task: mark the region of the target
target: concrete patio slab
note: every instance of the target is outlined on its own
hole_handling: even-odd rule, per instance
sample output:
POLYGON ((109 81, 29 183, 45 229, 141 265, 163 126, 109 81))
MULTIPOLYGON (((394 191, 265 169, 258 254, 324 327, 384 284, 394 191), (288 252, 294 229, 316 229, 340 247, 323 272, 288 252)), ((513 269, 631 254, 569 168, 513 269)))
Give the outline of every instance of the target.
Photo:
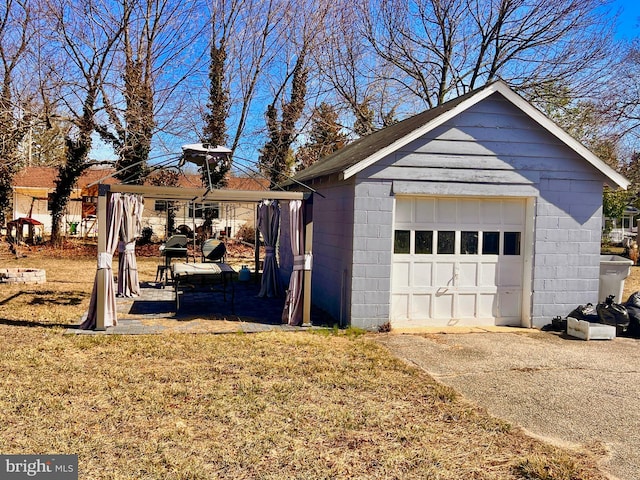
POLYGON ((584 341, 556 333, 527 330, 510 333, 437 333, 414 335, 382 334, 374 337, 398 357, 426 371, 438 381, 450 386, 471 402, 484 408, 493 415, 520 426, 532 434, 557 444, 597 449, 604 444, 610 455, 603 462, 603 468, 615 477, 625 480, 637 480, 640 461, 640 409, 637 404, 640 397, 640 339, 620 338, 610 341, 584 341))
POLYGON ((164 288, 161 282, 146 282, 141 284, 141 296, 132 298, 117 298, 118 324, 103 331, 83 330, 76 328, 67 328, 64 334, 91 335, 126 335, 157 334, 174 332, 181 333, 253 333, 269 331, 302 331, 318 327, 322 320, 315 317, 313 326, 292 327, 282 323, 281 317, 284 306, 284 297, 272 298, 258 298, 260 286, 254 282, 236 283, 234 287, 234 302, 231 301, 230 290, 225 301, 221 292, 195 292, 186 294, 181 302, 180 311, 176 313, 175 302, 175 293, 171 284, 164 288))

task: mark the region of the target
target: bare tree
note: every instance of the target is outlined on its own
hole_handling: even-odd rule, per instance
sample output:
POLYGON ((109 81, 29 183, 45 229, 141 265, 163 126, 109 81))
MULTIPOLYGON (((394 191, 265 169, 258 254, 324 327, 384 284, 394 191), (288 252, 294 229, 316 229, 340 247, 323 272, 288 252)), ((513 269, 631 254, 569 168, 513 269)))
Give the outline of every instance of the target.
POLYGON ((4 0, 0 13, 0 123, 0 224, 4 224, 6 212, 11 203, 12 181, 20 162, 19 147, 30 127, 34 114, 30 109, 30 96, 21 96, 19 92, 24 93, 29 90, 29 86, 20 81, 24 73, 21 68, 29 51, 29 45, 33 36, 33 10, 28 0, 4 0))
POLYGON ((311 127, 308 133, 308 141, 296 150, 296 169, 301 170, 309 166, 343 147, 347 142, 347 136, 343 131, 343 126, 338 123, 339 117, 334 107, 326 103, 321 103, 318 107, 314 108, 311 118, 311 127))
POLYGON ((65 209, 74 186, 81 175, 90 166, 89 153, 92 147, 92 138, 96 125, 96 113, 103 83, 108 80, 115 48, 120 40, 123 29, 122 13, 110 3, 102 3, 98 0, 50 0, 48 11, 52 22, 50 31, 57 34, 51 37, 58 39, 61 53, 60 73, 65 73, 58 80, 64 87, 63 101, 72 127, 65 136, 66 154, 66 162, 59 167, 56 186, 52 195, 52 223, 51 242, 58 243, 61 239, 61 224, 65 209))
POLYGON ((600 110, 611 124, 615 125, 618 134, 633 143, 640 137, 640 39, 636 39, 628 44, 621 46, 622 55, 614 70, 615 74, 608 85, 607 91, 601 96, 599 104, 600 110))
MULTIPOLYGON (((212 12, 211 23, 212 37, 210 49, 210 55, 209 80, 210 84, 209 93, 208 111, 205 115, 205 123, 202 141, 213 146, 225 146, 228 138, 227 129, 227 121, 230 106, 229 87, 226 76, 228 65, 228 44, 233 41, 233 34, 236 22, 242 10, 242 3, 233 0, 229 2, 223 1, 214 6, 212 12)), ((218 163, 207 168, 202 168, 201 175, 203 185, 212 185, 217 188, 226 186, 226 176, 231 167, 230 157, 223 156, 218 159, 218 163)), ((209 209, 205 209, 205 227, 208 231, 213 219, 213 212, 209 209)))
POLYGON ((216 144, 224 143, 234 152, 239 148, 247 148, 247 136, 254 135, 254 131, 247 132, 247 127, 256 128, 249 120, 263 104, 255 105, 256 97, 270 87, 272 71, 289 34, 287 17, 291 12, 291 4, 283 0, 223 0, 213 3, 211 14, 212 43, 210 47, 211 61, 209 69, 207 110, 201 113, 206 125, 201 138, 205 143, 216 144))
POLYGON ((449 98, 466 92, 499 78, 518 88, 528 89, 547 82, 571 85, 575 92, 586 85, 587 73, 597 73, 609 52, 611 27, 602 11, 608 2, 604 0, 396 0, 369 1, 364 0, 361 10, 363 33, 379 57, 394 67, 396 80, 404 91, 422 100, 429 108, 440 104, 449 98))
POLYGON ((332 104, 342 111, 353 117, 353 132, 361 137, 387 125, 385 119, 400 106, 402 96, 397 95, 392 82, 389 64, 378 57, 362 35, 353 34, 357 29, 358 9, 356 4, 349 0, 339 0, 331 3, 324 27, 320 32, 321 37, 321 47, 314 49, 314 59, 322 81, 328 85, 328 89, 335 100, 332 104))
POLYGON ((118 158, 116 165, 117 172, 116 177, 127 183, 142 184, 148 172, 148 161, 154 135, 158 130, 156 116, 161 114, 160 110, 171 108, 175 117, 179 113, 171 98, 179 89, 191 69, 177 64, 176 59, 182 57, 191 45, 195 36, 202 32, 197 27, 193 30, 191 20, 196 6, 192 3, 187 4, 165 0, 119 0, 123 29, 121 41, 116 52, 116 63, 123 71, 121 78, 115 78, 110 82, 102 82, 101 91, 108 122, 97 124, 97 130, 103 139, 113 146, 118 158), (184 69, 185 75, 174 78, 165 73, 174 69, 184 69))
MULTIPOLYGON (((323 47, 322 38, 322 30, 330 11, 330 2, 313 0, 300 0, 290 4, 281 27, 288 34, 282 36, 283 40, 276 65, 281 66, 281 73, 272 72, 271 80, 274 90, 271 101, 266 109, 267 140, 260 152, 259 168, 270 180, 271 188, 276 187, 293 172, 295 160, 293 147, 302 128, 297 125, 303 116, 306 107, 310 84, 318 84, 318 76, 310 80, 310 75, 313 71, 311 67, 311 60, 320 57, 316 50, 323 47)), ((317 89, 312 95, 319 95, 317 89)))
POLYGON ((282 101, 282 117, 278 119, 279 113, 275 101, 267 107, 266 119, 268 134, 268 140, 261 152, 260 165, 270 180, 270 187, 275 188, 286 179, 291 172, 289 164, 293 163, 291 147, 297 135, 296 123, 300 118, 305 105, 305 98, 307 86, 308 67, 305 63, 306 49, 304 45, 292 71, 276 94, 274 99, 282 101), (291 79, 291 88, 290 95, 288 100, 281 99, 287 82, 291 79))

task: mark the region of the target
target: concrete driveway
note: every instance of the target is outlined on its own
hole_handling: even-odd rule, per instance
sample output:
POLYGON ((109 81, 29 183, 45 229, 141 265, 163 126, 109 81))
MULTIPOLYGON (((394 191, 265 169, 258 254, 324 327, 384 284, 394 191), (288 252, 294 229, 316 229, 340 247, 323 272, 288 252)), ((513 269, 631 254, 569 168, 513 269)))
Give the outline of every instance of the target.
POLYGON ((640 340, 618 338, 612 341, 582 341, 547 332, 517 330, 517 333, 457 333, 414 335, 385 334, 376 336, 394 355, 426 371, 437 380, 454 388, 470 401, 485 408, 493 415, 523 427, 532 434, 562 445, 593 445, 601 442, 609 449, 610 455, 601 465, 608 472, 623 480, 636 480, 640 478, 640 340))

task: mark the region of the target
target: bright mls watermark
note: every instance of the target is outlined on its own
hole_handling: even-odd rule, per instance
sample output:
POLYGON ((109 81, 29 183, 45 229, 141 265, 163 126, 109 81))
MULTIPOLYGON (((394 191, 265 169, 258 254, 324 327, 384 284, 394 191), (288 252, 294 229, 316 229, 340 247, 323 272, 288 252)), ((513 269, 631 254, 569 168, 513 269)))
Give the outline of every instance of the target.
POLYGON ((0 479, 5 480, 24 480, 35 479, 58 480, 78 480, 78 455, 0 455, 0 479))

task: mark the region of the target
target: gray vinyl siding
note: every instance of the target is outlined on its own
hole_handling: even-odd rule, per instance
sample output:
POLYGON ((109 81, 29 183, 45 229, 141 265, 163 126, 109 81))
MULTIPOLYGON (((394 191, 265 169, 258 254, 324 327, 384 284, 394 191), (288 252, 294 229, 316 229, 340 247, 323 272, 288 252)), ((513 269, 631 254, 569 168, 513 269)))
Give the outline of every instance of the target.
POLYGON ((533 326, 542 327, 557 315, 565 315, 577 305, 598 301, 599 261, 603 174, 500 95, 494 94, 444 124, 359 173, 357 177, 355 198, 353 298, 352 303, 352 323, 371 329, 389 319, 393 208, 392 195, 399 190, 420 195, 483 196, 507 196, 535 198, 534 244, 532 310, 523 314, 531 316, 533 326))
POLYGON ((350 313, 350 294, 352 273, 353 239, 354 209, 354 191, 352 183, 336 184, 330 185, 324 184, 318 191, 324 196, 314 195, 313 204, 313 251, 312 296, 313 304, 331 316, 335 321, 347 324, 350 313))

